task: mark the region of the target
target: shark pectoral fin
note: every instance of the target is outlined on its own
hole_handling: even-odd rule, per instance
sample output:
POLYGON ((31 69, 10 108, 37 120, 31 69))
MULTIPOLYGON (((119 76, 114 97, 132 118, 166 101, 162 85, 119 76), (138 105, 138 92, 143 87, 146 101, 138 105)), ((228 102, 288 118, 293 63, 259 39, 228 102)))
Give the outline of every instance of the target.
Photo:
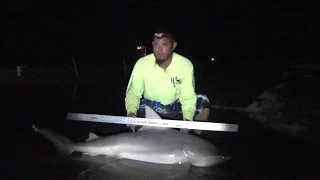
POLYGON ((182 179, 187 175, 188 175, 189 172, 192 166, 192 163, 188 161, 184 162, 180 162, 173 164, 172 164, 170 169, 165 172, 169 175, 171 175, 167 178, 170 179, 182 179))
POLYGON ((93 141, 100 138, 100 137, 95 134, 91 132, 90 131, 88 139, 85 141, 93 141))

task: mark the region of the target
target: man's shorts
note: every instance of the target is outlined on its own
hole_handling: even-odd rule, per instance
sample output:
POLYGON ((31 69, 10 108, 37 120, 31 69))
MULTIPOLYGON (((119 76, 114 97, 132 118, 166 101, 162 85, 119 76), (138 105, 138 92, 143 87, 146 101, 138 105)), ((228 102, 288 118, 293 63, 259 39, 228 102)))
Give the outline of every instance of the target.
MULTIPOLYGON (((147 100, 149 99, 142 99, 140 103, 140 106, 137 112, 137 117, 145 118, 145 105, 149 106, 150 107, 156 112, 157 112, 162 119, 178 120, 182 120, 183 118, 182 112, 181 109, 181 104, 177 99, 177 101, 173 103, 168 105, 164 105, 158 102, 147 100)), ((199 114, 202 110, 206 108, 210 108, 210 102, 207 96, 202 94, 197 94, 197 101, 196 106, 195 115, 199 114)))

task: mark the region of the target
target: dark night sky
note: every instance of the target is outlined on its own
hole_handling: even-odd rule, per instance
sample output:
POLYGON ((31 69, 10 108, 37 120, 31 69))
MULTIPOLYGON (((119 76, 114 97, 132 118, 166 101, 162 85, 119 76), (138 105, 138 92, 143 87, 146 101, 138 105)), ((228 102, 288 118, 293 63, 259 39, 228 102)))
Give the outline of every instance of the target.
POLYGON ((1 34, 3 62, 25 62, 29 63, 42 62, 61 62, 73 56, 86 61, 101 62, 124 57, 131 57, 139 44, 146 45, 149 51, 153 32, 156 26, 162 25, 169 26, 177 36, 178 42, 177 52, 193 59, 201 61, 210 56, 222 57, 227 56, 256 57, 285 57, 314 58, 318 55, 315 47, 319 47, 319 12, 315 3, 298 3, 289 1, 273 3, 258 1, 254 4, 236 3, 226 3, 218 2, 209 4, 185 2, 180 4, 160 3, 130 3, 102 1, 42 1, 38 0, 28 1, 7 0, 1 2, 1 34))

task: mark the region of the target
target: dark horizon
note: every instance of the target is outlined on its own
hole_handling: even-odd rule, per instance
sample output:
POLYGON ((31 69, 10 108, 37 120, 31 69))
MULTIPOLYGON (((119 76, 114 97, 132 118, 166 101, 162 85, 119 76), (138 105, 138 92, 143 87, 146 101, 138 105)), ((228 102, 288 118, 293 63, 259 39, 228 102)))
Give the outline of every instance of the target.
POLYGON ((67 59, 74 57, 95 63, 111 62, 115 59, 130 58, 136 59, 136 46, 141 45, 147 46, 147 53, 151 53, 151 46, 152 35, 157 26, 166 26, 172 29, 177 36, 178 42, 177 52, 195 61, 203 62, 212 57, 235 57, 240 58, 275 57, 282 57, 294 59, 316 60, 318 56, 316 50, 319 45, 317 38, 319 34, 317 24, 320 18, 316 14, 316 5, 311 3, 296 3, 292 2, 280 3, 257 3, 253 4, 235 3, 231 4, 225 3, 208 4, 194 3, 171 4, 151 3, 138 4, 130 3, 107 3, 103 1, 98 1, 86 3, 74 1, 75 2, 5 1, 2 4, 2 22, 1 35, 3 44, 2 53, 2 64, 27 63, 62 63, 67 59))

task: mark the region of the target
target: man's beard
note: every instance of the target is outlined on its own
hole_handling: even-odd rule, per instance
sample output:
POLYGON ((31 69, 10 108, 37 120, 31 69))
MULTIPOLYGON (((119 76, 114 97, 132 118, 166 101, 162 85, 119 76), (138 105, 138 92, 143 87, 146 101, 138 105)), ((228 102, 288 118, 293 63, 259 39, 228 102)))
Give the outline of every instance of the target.
POLYGON ((164 58, 159 59, 159 58, 156 57, 156 58, 155 62, 160 66, 161 65, 165 62, 171 57, 172 57, 172 54, 170 54, 164 58))
POLYGON ((163 60, 164 59, 157 59, 155 60, 156 62, 159 66, 163 64, 167 59, 163 60))

